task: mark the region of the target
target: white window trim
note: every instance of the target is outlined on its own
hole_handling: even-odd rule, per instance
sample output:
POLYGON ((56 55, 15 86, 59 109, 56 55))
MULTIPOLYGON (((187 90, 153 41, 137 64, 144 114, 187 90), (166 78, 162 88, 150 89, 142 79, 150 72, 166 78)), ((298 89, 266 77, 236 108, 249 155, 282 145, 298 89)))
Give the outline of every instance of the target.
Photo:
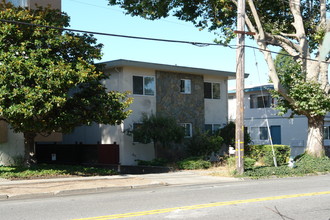
POLYGON ((192 123, 180 123, 180 125, 186 129, 186 125, 189 125, 189 136, 185 136, 185 138, 191 138, 192 136, 192 123))
POLYGON ((261 134, 261 128, 265 128, 268 129, 268 128, 264 126, 259 126, 261 127, 254 126, 256 127, 250 127, 249 132, 251 136, 251 138, 253 138, 251 134, 252 134, 252 128, 257 128, 258 133, 257 133, 256 137, 258 138, 254 139, 251 140, 263 141, 268 140, 269 140, 269 134, 267 129, 267 137, 266 139, 262 139, 260 138, 261 134))
POLYGON ((210 83, 211 85, 211 98, 206 98, 204 99, 220 100, 221 98, 221 83, 220 82, 216 82, 204 81, 204 83, 210 83), (219 84, 220 94, 218 99, 215 99, 214 96, 213 88, 213 84, 219 84))
POLYGON ((180 93, 183 94, 191 94, 191 79, 181 79, 180 82, 180 93), (181 91, 181 81, 184 81, 184 91, 181 91), (189 81, 189 85, 188 83, 189 81))
MULTIPOLYGON (((250 94, 249 98, 250 100, 250 109, 254 109, 267 108, 271 108, 273 103, 274 103, 274 99, 272 98, 271 94, 267 93, 265 94, 250 94), (270 97, 270 100, 269 107, 265 106, 267 107, 260 106, 262 107, 256 106, 258 107, 251 107, 251 96, 256 99, 258 99, 260 97, 270 97)), ((254 101, 257 103, 255 104, 258 104, 258 100, 254 101)))
POLYGON ((204 125, 211 125, 212 127, 212 134, 214 134, 215 130, 216 132, 215 127, 217 126, 220 128, 216 130, 219 130, 220 130, 222 126, 221 127, 221 123, 207 123, 204 125))
POLYGON ((143 96, 152 97, 156 95, 156 83, 155 76, 143 75, 132 75, 132 95, 137 96, 143 96), (143 94, 136 94, 134 93, 133 84, 134 83, 133 78, 134 76, 138 77, 142 77, 143 79, 143 94), (152 95, 146 95, 145 92, 145 78, 147 77, 152 77, 154 80, 154 94, 152 95))

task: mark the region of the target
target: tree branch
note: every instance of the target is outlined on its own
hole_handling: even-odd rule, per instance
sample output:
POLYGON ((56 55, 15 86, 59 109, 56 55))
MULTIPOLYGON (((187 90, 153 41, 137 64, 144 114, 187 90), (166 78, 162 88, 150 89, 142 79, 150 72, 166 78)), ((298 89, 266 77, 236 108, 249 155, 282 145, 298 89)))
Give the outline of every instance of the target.
MULTIPOLYGON (((281 84, 277 74, 274 61, 270 52, 267 47, 268 42, 266 38, 272 36, 272 39, 276 41, 277 42, 280 42, 272 35, 265 33, 261 22, 253 1, 254 0, 248 0, 248 3, 252 13, 252 15, 256 23, 257 28, 257 32, 255 28, 250 19, 246 19, 247 26, 249 27, 251 31, 256 32, 255 38, 264 56, 269 68, 269 76, 272 81, 273 82, 275 91, 279 92, 287 101, 293 104, 294 104, 294 100, 290 97, 289 97, 287 92, 286 90, 281 84)), ((282 46, 282 48, 284 44, 280 44, 278 43, 278 46, 282 46)), ((289 43, 288 39, 286 42, 289 43)))
MULTIPOLYGON (((301 1, 299 0, 291 0, 289 1, 290 9, 291 10, 294 20, 293 25, 296 31, 297 39, 299 42, 301 49, 302 49, 301 54, 302 58, 306 58, 309 57, 308 47, 308 43, 305 32, 303 19, 301 13, 300 7, 301 5, 301 1)), ((303 67, 302 71, 306 72, 307 67, 307 63, 305 59, 303 59, 302 67, 303 67)))
POLYGON ((281 35, 285 37, 297 38, 297 35, 295 34, 289 34, 282 32, 280 32, 281 35))

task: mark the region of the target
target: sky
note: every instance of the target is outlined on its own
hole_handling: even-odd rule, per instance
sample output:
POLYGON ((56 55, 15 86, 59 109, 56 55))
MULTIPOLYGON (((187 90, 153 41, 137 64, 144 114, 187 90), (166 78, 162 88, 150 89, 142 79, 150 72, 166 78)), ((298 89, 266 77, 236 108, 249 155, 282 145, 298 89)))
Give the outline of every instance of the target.
MULTIPOLYGON (((199 42, 212 43, 217 36, 213 33, 211 33, 206 30, 200 31, 191 23, 181 21, 174 17, 152 21, 137 17, 126 15, 124 11, 118 7, 114 6, 109 6, 107 0, 62 0, 62 11, 66 12, 71 18, 70 27, 68 28, 97 32, 152 38, 156 38, 173 40, 199 42)), ((133 39, 94 35, 98 39, 98 43, 103 43, 103 57, 101 61, 106 61, 122 59, 191 67, 236 72, 236 50, 228 47, 218 46, 211 46, 201 47, 188 44, 168 43, 164 42, 140 40, 133 39)), ((268 82, 268 68, 261 52, 255 49, 246 48, 245 65, 245 72, 250 75, 245 81, 245 86, 262 84, 268 82)), ((257 46, 252 40, 246 39, 246 45, 257 46)), ((235 88, 235 80, 229 80, 229 88, 235 88)), ((230 45, 236 45, 235 39, 230 45)))

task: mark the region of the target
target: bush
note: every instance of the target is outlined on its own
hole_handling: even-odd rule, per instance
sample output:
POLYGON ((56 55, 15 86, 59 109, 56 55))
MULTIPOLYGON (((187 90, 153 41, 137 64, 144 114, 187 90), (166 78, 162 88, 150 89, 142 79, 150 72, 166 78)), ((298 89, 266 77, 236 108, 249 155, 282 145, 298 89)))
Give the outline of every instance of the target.
MULTIPOLYGON (((267 166, 274 166, 273 154, 272 147, 271 145, 250 145, 245 147, 245 154, 246 156, 256 160, 257 161, 262 162, 267 166)), ((289 159, 290 155, 290 147, 286 145, 274 145, 274 149, 277 163, 277 165, 283 165, 287 163, 289 159)))
POLYGON ((209 156, 214 152, 218 152, 220 149, 223 142, 223 138, 219 136, 214 135, 210 135, 207 133, 201 133, 197 132, 189 141, 187 144, 187 150, 189 155, 193 157, 205 157, 209 156))
MULTIPOLYGON (((247 169, 253 169, 256 162, 256 160, 248 157, 245 157, 244 160, 244 168, 247 169)), ((234 157, 229 157, 227 160, 227 165, 230 167, 235 167, 236 165, 236 158, 234 157)))
POLYGON ((295 166, 296 164, 296 168, 291 168, 287 166, 271 167, 256 167, 252 169, 245 172, 244 171, 244 176, 250 177, 253 178, 257 178, 275 176, 279 177, 290 176, 302 176, 307 174, 322 173, 326 173, 330 172, 330 159, 326 156, 318 158, 312 156, 307 154, 304 154, 299 156, 299 157, 295 159, 296 161, 295 166))
POLYGON ((196 169, 207 169, 211 167, 212 166, 211 162, 203 160, 199 158, 188 158, 182 161, 178 162, 178 165, 179 169, 191 170, 196 169))
POLYGON ((303 154, 298 157, 295 158, 296 164, 295 162, 296 167, 295 170, 300 171, 298 172, 303 174, 307 173, 324 172, 329 172, 330 170, 330 161, 329 157, 325 156, 321 157, 314 157, 310 155, 307 154, 303 154))
MULTIPOLYGON (((222 137, 223 139, 223 143, 229 146, 229 145, 233 147, 235 146, 235 131, 236 127, 235 123, 231 121, 225 126, 218 131, 218 135, 222 137)), ((245 147, 249 144, 251 143, 251 139, 249 134, 248 132, 244 132, 244 145, 245 147)))
POLYGON ((143 166, 166 166, 168 162, 169 161, 163 158, 157 158, 150 161, 142 160, 136 160, 138 165, 143 166))

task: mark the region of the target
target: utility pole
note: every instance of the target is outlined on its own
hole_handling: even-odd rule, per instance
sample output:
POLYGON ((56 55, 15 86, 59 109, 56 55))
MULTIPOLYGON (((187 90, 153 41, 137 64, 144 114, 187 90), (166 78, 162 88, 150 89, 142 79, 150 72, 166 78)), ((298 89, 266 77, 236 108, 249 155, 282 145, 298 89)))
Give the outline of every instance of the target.
POLYGON ((244 84, 245 62, 245 51, 244 47, 245 43, 245 0, 238 0, 237 21, 237 45, 238 45, 236 57, 236 121, 235 138, 236 148, 235 146, 236 152, 236 165, 238 174, 243 174, 244 170, 244 84))

